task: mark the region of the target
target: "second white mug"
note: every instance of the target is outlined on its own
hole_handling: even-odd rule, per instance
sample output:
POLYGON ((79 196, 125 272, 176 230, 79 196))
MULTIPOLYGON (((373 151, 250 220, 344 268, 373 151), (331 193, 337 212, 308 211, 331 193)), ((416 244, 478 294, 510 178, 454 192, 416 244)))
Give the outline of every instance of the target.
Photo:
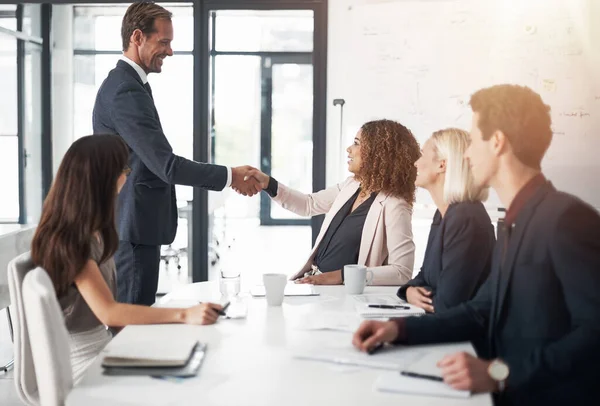
POLYGON ((364 290, 365 286, 371 282, 373 278, 373 271, 368 271, 366 267, 362 265, 344 265, 344 282, 346 289, 347 294, 355 295, 362 294, 364 290))

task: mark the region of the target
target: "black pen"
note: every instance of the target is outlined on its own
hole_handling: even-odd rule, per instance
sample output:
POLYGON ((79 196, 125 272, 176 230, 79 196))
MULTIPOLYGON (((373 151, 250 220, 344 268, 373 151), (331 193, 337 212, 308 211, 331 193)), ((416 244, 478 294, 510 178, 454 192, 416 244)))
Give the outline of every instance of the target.
POLYGON ((410 308, 409 306, 399 305, 394 305, 376 304, 369 304, 368 307, 371 308, 391 309, 397 309, 410 310, 410 308))
POLYGON ((223 307, 222 310, 218 310, 217 313, 222 316, 226 316, 225 310, 229 307, 230 303, 231 302, 227 302, 223 307))
POLYGON ((406 371, 401 371, 401 375, 409 377, 425 379, 441 382, 443 382, 443 378, 439 376, 432 375, 422 374, 406 371))
POLYGON ((372 355, 377 352, 384 347, 384 343, 380 343, 369 349, 367 350, 367 354, 370 355, 372 355))

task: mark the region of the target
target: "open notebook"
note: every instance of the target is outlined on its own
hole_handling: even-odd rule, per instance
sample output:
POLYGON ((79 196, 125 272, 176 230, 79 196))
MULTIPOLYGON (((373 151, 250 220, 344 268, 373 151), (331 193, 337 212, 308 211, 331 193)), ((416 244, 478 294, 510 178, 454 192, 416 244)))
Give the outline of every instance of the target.
POLYGON ((158 325, 154 326, 129 326, 118 334, 105 348, 101 354, 103 358, 102 367, 182 367, 188 362, 198 342, 196 338, 170 334, 166 337, 160 337, 168 331, 168 326, 158 325))

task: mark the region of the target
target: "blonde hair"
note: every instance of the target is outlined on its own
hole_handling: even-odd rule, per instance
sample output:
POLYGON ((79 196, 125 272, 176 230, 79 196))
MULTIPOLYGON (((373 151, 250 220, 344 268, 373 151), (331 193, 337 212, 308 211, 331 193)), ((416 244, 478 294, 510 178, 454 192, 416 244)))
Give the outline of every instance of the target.
POLYGON ((433 133, 431 137, 438 159, 446 161, 446 167, 444 187, 444 199, 447 204, 469 201, 485 201, 488 196, 488 188, 475 185, 472 173, 467 160, 464 158, 464 154, 469 144, 469 135, 466 131, 455 128, 447 128, 433 133))

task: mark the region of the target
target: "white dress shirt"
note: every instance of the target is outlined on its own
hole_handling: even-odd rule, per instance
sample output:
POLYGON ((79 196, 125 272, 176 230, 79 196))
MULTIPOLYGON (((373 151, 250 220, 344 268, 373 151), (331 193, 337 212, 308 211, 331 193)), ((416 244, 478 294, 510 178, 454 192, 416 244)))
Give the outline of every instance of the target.
MULTIPOLYGON (((138 74, 144 86, 148 81, 147 73, 136 63, 124 55, 122 55, 120 59, 130 65, 138 74)), ((227 182, 224 188, 230 187, 232 182, 232 170, 230 167, 226 167, 227 171, 227 182)))

